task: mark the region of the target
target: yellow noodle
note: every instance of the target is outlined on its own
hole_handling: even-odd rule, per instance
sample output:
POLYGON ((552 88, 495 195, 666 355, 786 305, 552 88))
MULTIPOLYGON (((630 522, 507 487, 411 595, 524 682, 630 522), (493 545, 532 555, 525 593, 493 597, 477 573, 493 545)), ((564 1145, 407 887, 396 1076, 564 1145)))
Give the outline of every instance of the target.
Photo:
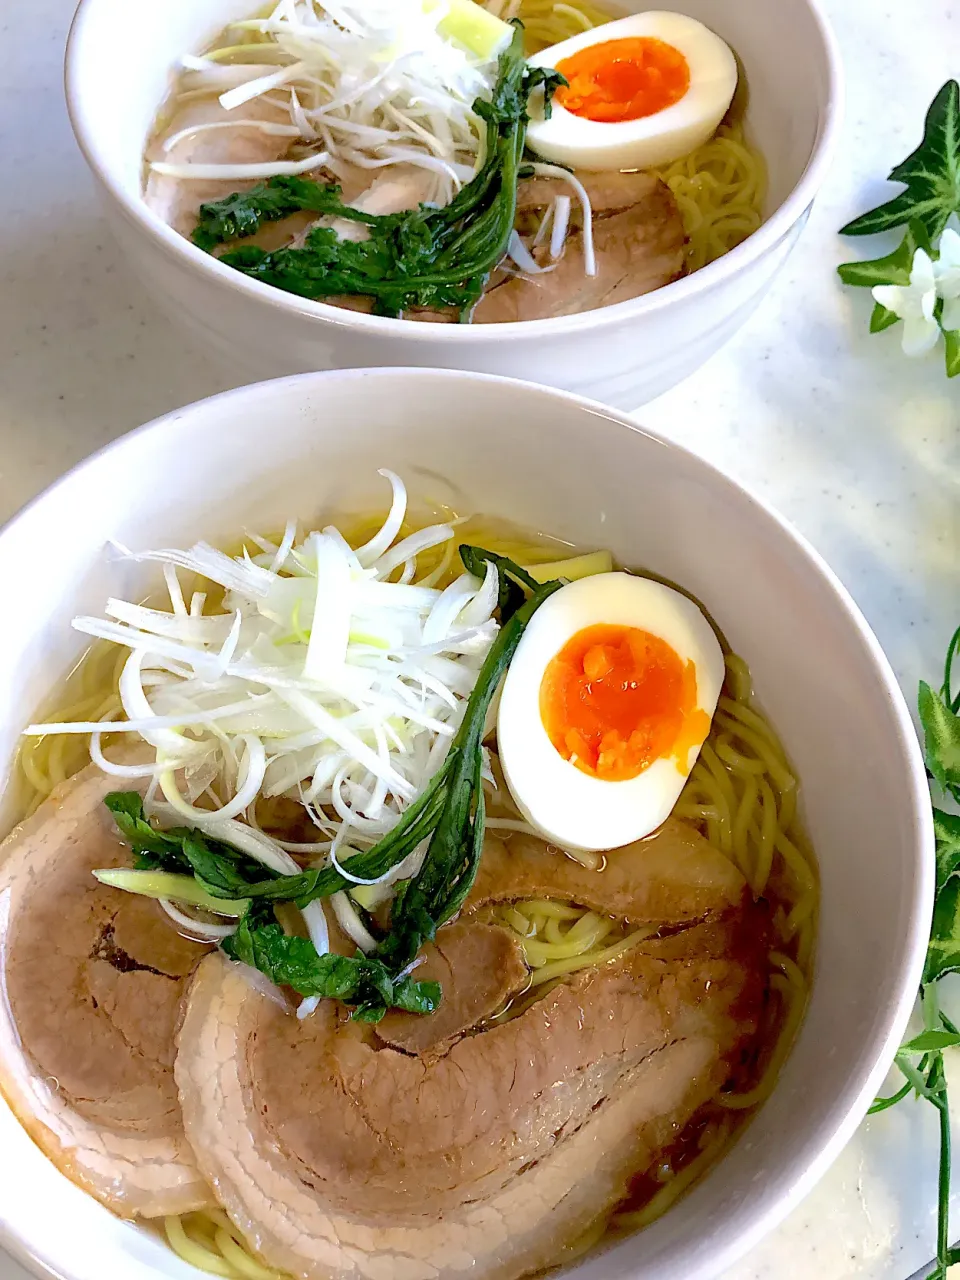
POLYGON ((715 781, 728 806, 733 809, 735 802, 735 792, 733 780, 729 771, 720 760, 715 751, 716 739, 707 738, 702 748, 698 763, 702 761, 704 768, 703 772, 709 773, 715 781))
POLYGON ((802 971, 795 961, 787 954, 775 950, 770 952, 769 956, 771 963, 778 966, 793 985, 799 989, 803 989, 807 983, 802 971))
POLYGON ((601 918, 591 913, 585 913, 569 931, 566 940, 554 943, 533 938, 525 938, 523 944, 528 964, 539 969, 553 962, 573 959, 590 953, 611 930, 613 922, 601 918))
POLYGON ((214 1242, 224 1258, 244 1280, 273 1280, 281 1274, 276 1271, 266 1267, 253 1259, 244 1246, 239 1243, 232 1233, 220 1226, 214 1233, 214 1242))
POLYGON ((689 1186, 699 1179, 706 1170, 721 1154, 732 1131, 732 1125, 729 1121, 717 1126, 716 1132, 704 1149, 677 1173, 639 1210, 614 1215, 611 1225, 618 1230, 633 1231, 642 1229, 664 1214, 689 1186))
POLYGON ((753 694, 752 678, 748 664, 739 656, 731 653, 726 656, 726 681, 730 691, 730 697, 738 703, 749 704, 753 694))
POLYGON ((778 816, 776 803, 772 789, 766 779, 760 779, 759 790, 762 813, 757 850, 757 856, 754 879, 752 885, 754 893, 759 896, 766 891, 773 862, 774 848, 778 816))
POLYGON ((720 812, 715 806, 699 803, 693 803, 688 800, 675 806, 671 816, 690 822, 698 822, 717 821, 720 812))
POLYGON ((724 735, 720 734, 717 739, 715 746, 716 754, 733 772, 751 775, 760 775, 768 770, 763 759, 750 759, 735 749, 724 735))
POLYGON ((748 837, 751 818, 759 801, 759 787, 755 777, 747 775, 744 781, 744 788, 737 809, 732 831, 733 845, 733 855, 747 881, 751 882, 749 847, 748 837))
MULTIPOLYGON (((744 725, 732 722, 730 718, 721 714, 716 718, 718 727, 729 735, 738 738, 743 746, 750 748, 755 754, 755 761, 761 764, 760 772, 767 771, 771 776, 780 791, 784 791, 795 787, 796 781, 789 769, 782 760, 778 758, 779 752, 762 736, 744 725)), ((724 744, 724 752, 728 754, 735 750, 729 742, 724 744)))
POLYGON ((529 899, 517 904, 517 909, 528 915, 534 913, 560 921, 570 921, 578 919, 582 916, 583 910, 565 904, 543 899, 529 899))
POLYGON ((188 1263, 206 1272, 234 1279, 238 1274, 235 1269, 221 1254, 217 1253, 188 1234, 186 1227, 187 1216, 168 1216, 164 1220, 165 1231, 168 1242, 175 1253, 188 1263))
POLYGON ((640 929, 618 942, 598 951, 589 951, 570 959, 555 961, 534 970, 531 980, 531 986, 536 986, 584 968, 605 964, 618 958, 640 942, 652 935, 652 929, 640 929))
POLYGON ((758 1084, 750 1090, 736 1094, 719 1094, 716 1100, 727 1109, 739 1111, 752 1109, 765 1101, 774 1088, 781 1068, 792 1046, 805 1010, 807 990, 807 981, 803 978, 803 985, 798 987, 789 975, 774 974, 770 980, 770 987, 777 992, 786 1007, 778 1038, 765 1071, 758 1084))

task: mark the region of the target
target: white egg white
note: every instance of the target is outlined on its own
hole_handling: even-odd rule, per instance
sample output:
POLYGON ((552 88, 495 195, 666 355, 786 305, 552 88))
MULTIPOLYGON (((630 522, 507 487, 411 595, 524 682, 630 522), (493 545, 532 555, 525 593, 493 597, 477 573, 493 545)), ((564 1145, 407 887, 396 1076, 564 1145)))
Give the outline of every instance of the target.
POLYGON ((680 101, 652 115, 629 121, 615 122, 593 121, 573 114, 554 101, 550 120, 543 118, 542 102, 531 101, 531 119, 527 132, 527 145, 545 160, 588 170, 629 170, 663 166, 691 152, 714 134, 731 104, 739 75, 735 58, 728 46, 703 24, 681 14, 653 10, 629 16, 592 29, 535 54, 529 60, 532 65, 552 67, 589 46, 632 37, 654 37, 680 50, 689 65, 690 87, 680 101))
POLYGON ((550 840, 566 848, 592 851, 616 848, 646 836, 663 823, 673 809, 699 753, 699 745, 691 749, 683 770, 674 756, 655 761, 634 779, 610 781, 591 776, 562 757, 550 740, 540 715, 540 688, 547 665, 575 634, 587 627, 601 623, 636 627, 662 638, 684 662, 693 661, 697 680, 697 706, 713 718, 724 675, 724 655, 711 625, 694 602, 663 584, 622 572, 611 572, 582 579, 564 586, 541 605, 529 623, 507 672, 501 693, 497 725, 498 752, 506 782, 517 805, 527 821, 550 840))

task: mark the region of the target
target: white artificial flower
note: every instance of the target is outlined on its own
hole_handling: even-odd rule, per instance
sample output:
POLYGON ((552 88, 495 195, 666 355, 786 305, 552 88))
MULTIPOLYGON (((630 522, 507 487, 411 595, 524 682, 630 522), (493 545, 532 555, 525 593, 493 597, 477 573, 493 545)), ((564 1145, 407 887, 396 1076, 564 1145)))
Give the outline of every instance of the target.
POLYGON ((936 291, 943 302, 941 321, 942 328, 947 331, 960 330, 960 234, 948 226, 942 234, 939 247, 939 260, 933 264, 933 269, 936 291))
POLYGON ((933 263, 925 250, 917 248, 914 257, 908 286, 878 285, 871 290, 874 300, 904 321, 902 348, 907 356, 919 356, 932 349, 938 340, 940 328, 934 316, 937 294, 933 263))

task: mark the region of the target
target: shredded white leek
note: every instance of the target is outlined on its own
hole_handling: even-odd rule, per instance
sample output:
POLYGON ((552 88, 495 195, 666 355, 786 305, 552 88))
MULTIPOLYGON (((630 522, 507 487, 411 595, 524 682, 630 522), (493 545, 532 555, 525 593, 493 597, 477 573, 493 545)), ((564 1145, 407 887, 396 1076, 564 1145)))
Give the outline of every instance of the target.
POLYGON ((597 275, 597 269, 593 241, 592 208, 589 196, 583 184, 568 170, 558 165, 536 162, 531 167, 537 176, 565 181, 573 188, 580 204, 583 224, 582 231, 582 243, 585 274, 589 276, 597 275))
POLYGON ((550 257, 556 261, 561 255, 566 238, 570 219, 571 201, 569 196, 560 195, 555 199, 553 207, 554 215, 550 241, 550 257))
MULTIPOLYGON (((134 553, 118 547, 120 556, 161 567, 169 608, 111 598, 102 617, 75 617, 74 628, 128 648, 119 683, 121 719, 31 724, 27 734, 89 733, 92 757, 106 773, 149 779, 144 807, 165 825, 189 824, 232 844, 280 874, 299 871, 290 851, 309 853, 313 865, 338 865, 353 852, 368 848, 386 834, 442 763, 496 631, 497 573, 490 565, 483 582, 464 572, 442 591, 433 586, 435 571, 417 573, 418 555, 456 547, 454 528, 446 522, 401 537, 407 510, 407 492, 398 476, 383 470, 393 489, 390 511, 376 534, 355 550, 335 527, 300 535, 289 522, 279 543, 251 536, 252 550, 232 557, 206 544, 134 553), (257 822, 256 801, 281 795, 300 804, 306 831, 287 842, 264 833, 257 822), (115 763, 104 756, 99 739, 108 731, 150 746, 146 763, 115 763), (179 577, 180 569, 205 580, 188 610, 179 577), (391 581, 400 567, 408 581, 391 581)), ((373 944, 346 894, 333 905, 341 925, 363 949, 373 944)), ((318 952, 329 950, 327 921, 319 905, 303 915, 318 952)), ((422 850, 382 879, 386 885, 415 872, 422 850)))
POLYGON ((227 115, 221 124, 252 127, 239 109, 259 98, 289 107, 290 125, 306 145, 320 143, 325 156, 252 165, 153 163, 154 172, 174 177, 238 179, 302 173, 322 163, 373 166, 411 165, 431 172, 432 188, 427 198, 446 204, 482 162, 484 126, 472 109, 476 98, 489 98, 496 76, 498 54, 511 30, 490 14, 462 3, 426 3, 416 0, 283 0, 268 15, 235 23, 223 45, 200 57, 184 54, 181 93, 193 97, 205 89, 216 94, 225 113, 238 112, 235 122, 227 115))

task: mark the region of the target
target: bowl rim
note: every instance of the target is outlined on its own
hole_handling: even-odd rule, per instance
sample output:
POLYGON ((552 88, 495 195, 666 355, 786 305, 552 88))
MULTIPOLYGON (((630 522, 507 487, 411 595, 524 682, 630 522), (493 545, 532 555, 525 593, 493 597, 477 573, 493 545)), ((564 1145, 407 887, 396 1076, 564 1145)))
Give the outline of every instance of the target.
POLYGON ((201 278, 293 316, 361 332, 371 337, 400 339, 415 346, 438 341, 454 348, 472 343, 488 348, 502 339, 537 339, 605 329, 627 320, 656 316, 674 302, 678 304, 708 292, 745 271, 772 250, 804 216, 823 183, 838 147, 844 112, 844 78, 838 42, 821 0, 800 0, 812 18, 826 69, 825 96, 813 145, 801 177, 775 212, 739 245, 711 263, 643 296, 568 316, 477 325, 431 321, 412 323, 400 319, 366 314, 299 297, 234 271, 175 231, 150 209, 142 197, 132 198, 116 178, 111 160, 87 120, 84 85, 87 76, 96 72, 97 60, 87 48, 87 27, 101 0, 80 0, 68 33, 64 65, 64 86, 67 110, 76 141, 89 167, 128 221, 151 238, 166 258, 183 262, 201 278))
MULTIPOLYGON (((720 492, 724 490, 778 528, 784 538, 830 590, 847 623, 860 640, 893 720, 898 748, 906 764, 914 851, 912 907, 898 945, 905 959, 893 981, 895 993, 873 1033, 871 1066, 817 1141, 817 1148, 778 1175, 784 1184, 776 1197, 738 1236, 713 1244, 710 1261, 692 1266, 690 1280, 707 1280, 720 1275, 774 1229, 807 1195, 851 1139, 883 1083, 912 1011, 924 961, 934 896, 934 832, 930 795, 919 740, 903 693, 881 645, 848 590, 813 545, 756 492, 686 446, 648 428, 629 415, 584 396, 512 378, 452 369, 389 366, 302 373, 233 388, 171 411, 102 446, 27 503, 0 528, 0 549, 40 505, 55 501, 59 492, 86 471, 95 470, 104 455, 129 448, 146 433, 162 433, 171 423, 214 403, 250 398, 268 405, 279 387, 386 378, 398 383, 449 381, 499 384, 525 396, 564 402, 591 416, 600 416, 693 464, 720 492)), ((46 1264, 37 1241, 29 1241, 16 1232, 0 1210, 0 1245, 41 1277, 70 1280, 70 1276, 46 1264)))

